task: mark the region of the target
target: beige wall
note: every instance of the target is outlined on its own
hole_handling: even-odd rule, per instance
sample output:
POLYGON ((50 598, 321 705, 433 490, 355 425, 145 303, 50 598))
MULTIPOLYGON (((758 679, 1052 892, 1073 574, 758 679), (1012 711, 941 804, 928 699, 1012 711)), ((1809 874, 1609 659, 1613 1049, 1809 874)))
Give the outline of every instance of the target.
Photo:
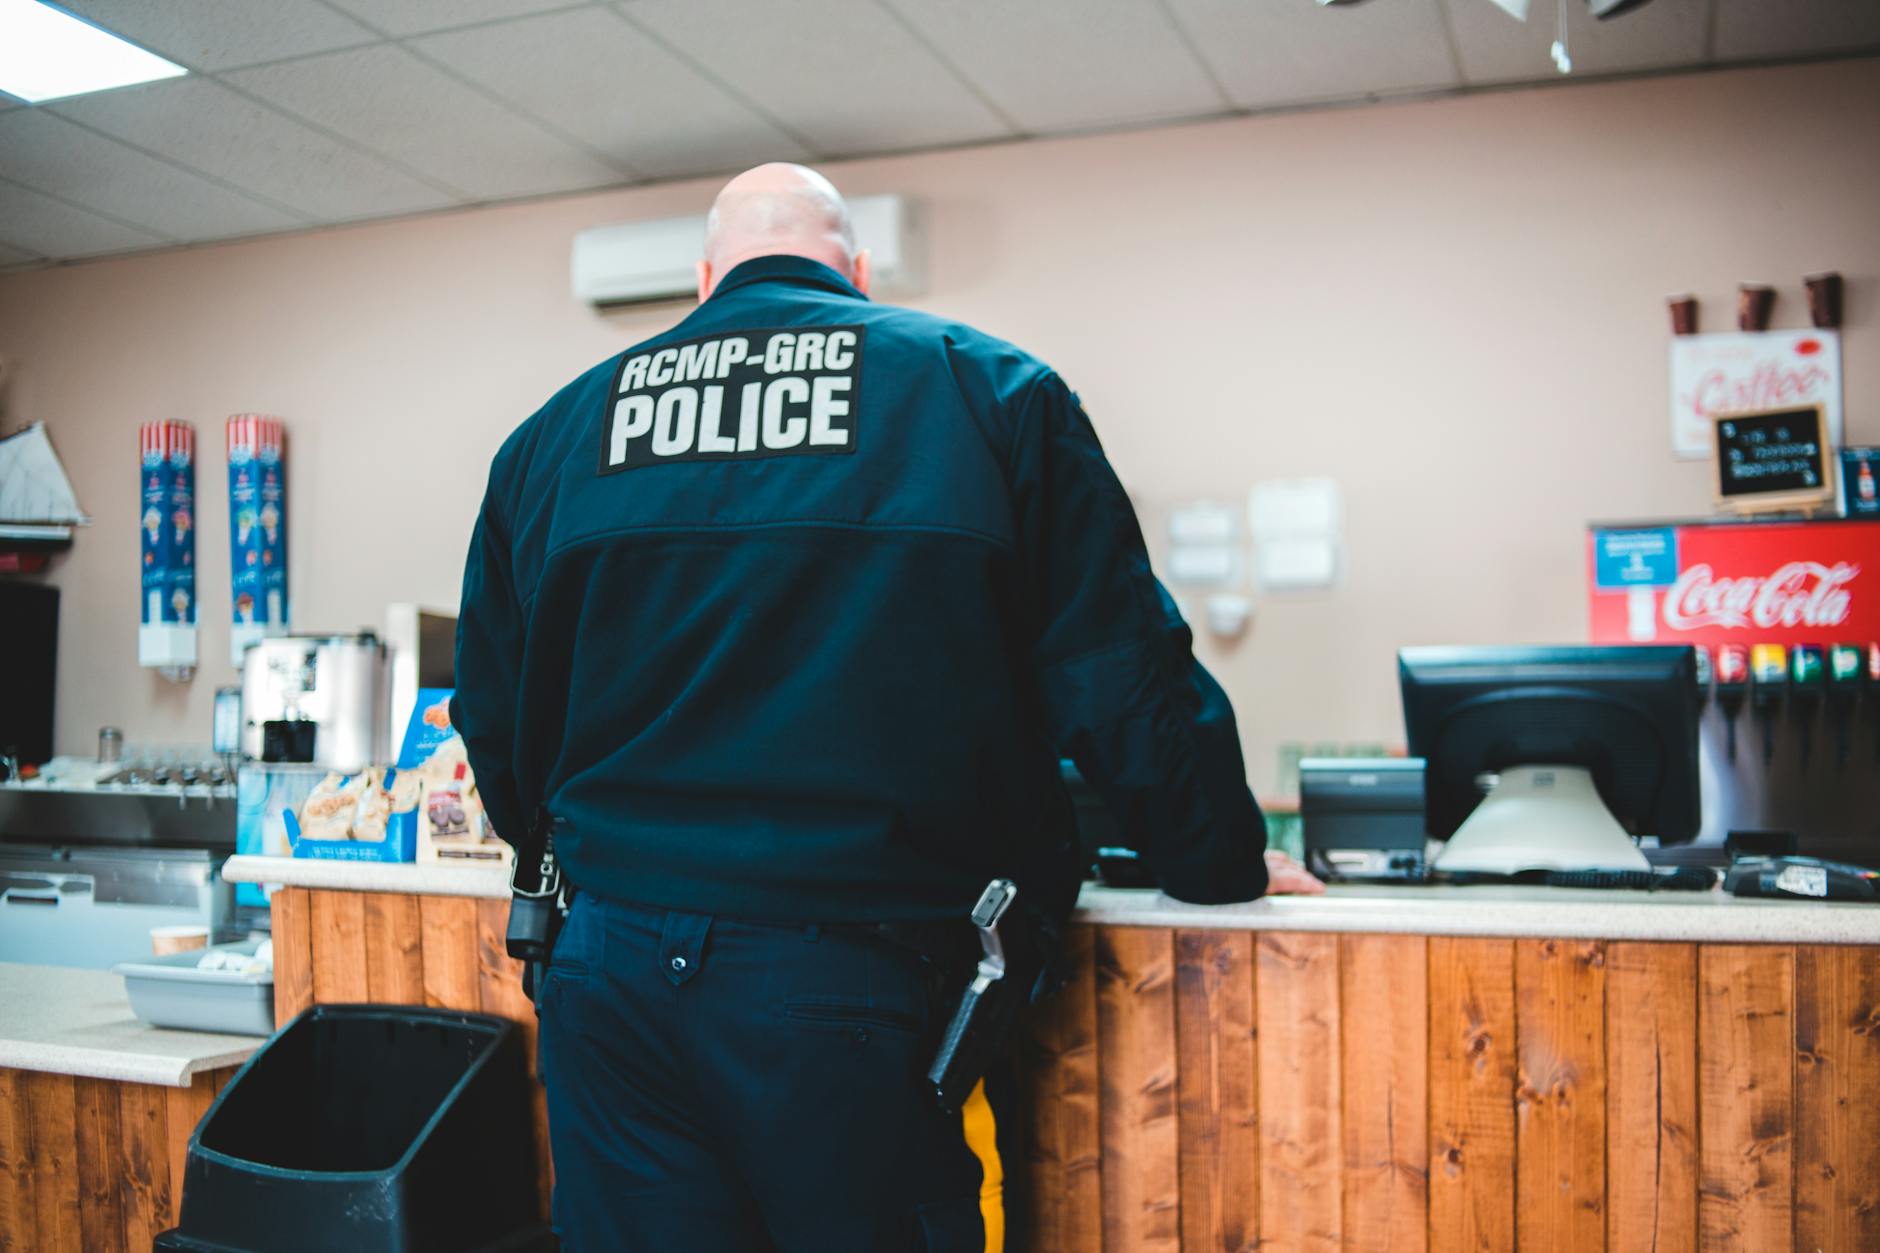
MULTIPOLYGON (((1849 439, 1880 443, 1880 337, 1872 302, 1880 255, 1880 63, 1870 60, 1460 98, 848 163, 830 170, 848 192, 907 192, 931 207, 932 292, 920 302, 1019 341, 1055 363, 1081 391, 1153 537, 1173 499, 1239 495, 1257 478, 1331 473, 1344 485, 1348 514, 1347 572, 1335 592, 1261 601, 1252 633, 1227 649, 1203 645, 1240 709, 1255 786, 1267 787, 1281 740, 1400 739, 1392 653, 1406 643, 1581 639, 1584 628, 1583 527, 1587 519, 1700 514, 1708 507, 1702 465, 1672 461, 1667 436, 1664 295, 1696 290, 1708 330, 1730 329, 1737 281, 1777 285, 1776 326, 1805 323, 1800 276, 1837 267, 1850 279, 1845 350, 1849 439)), ((64 751, 89 752, 99 724, 118 723, 131 740, 206 743, 212 687, 230 680, 221 419, 236 410, 282 414, 290 423, 291 586, 297 628, 345 629, 379 622, 387 600, 455 604, 460 562, 488 457, 506 432, 571 375, 676 318, 675 309, 603 317, 573 303, 566 287, 570 236, 587 225, 701 209, 713 188, 692 183, 547 201, 0 277, 0 354, 13 365, 5 422, 46 419, 95 524, 55 569, 64 597, 57 738, 64 751), (136 424, 166 415, 195 421, 207 453, 199 470, 203 672, 182 688, 136 667, 136 424)))

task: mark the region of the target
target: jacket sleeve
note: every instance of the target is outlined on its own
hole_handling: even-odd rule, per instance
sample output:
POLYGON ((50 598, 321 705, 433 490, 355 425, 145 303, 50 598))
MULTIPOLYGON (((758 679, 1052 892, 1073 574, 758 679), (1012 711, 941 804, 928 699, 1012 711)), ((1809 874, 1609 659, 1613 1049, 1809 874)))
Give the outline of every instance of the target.
POLYGON ((1135 848, 1143 853, 1165 893, 1190 902, 1217 903, 1255 899, 1266 891, 1265 822, 1248 787, 1235 720, 1225 693, 1192 654, 1192 635, 1170 597, 1153 575, 1134 511, 1077 399, 1054 373, 1036 380, 1023 403, 1011 473, 1020 541, 1035 628, 1033 664, 1045 724, 1057 747, 1103 796, 1135 848))
POLYGON ((454 667, 456 687, 451 706, 451 722, 462 736, 485 810, 498 835, 513 844, 522 838, 536 802, 519 794, 515 735, 525 631, 513 580, 508 532, 494 501, 494 484, 475 526, 466 563, 459 613, 454 667))

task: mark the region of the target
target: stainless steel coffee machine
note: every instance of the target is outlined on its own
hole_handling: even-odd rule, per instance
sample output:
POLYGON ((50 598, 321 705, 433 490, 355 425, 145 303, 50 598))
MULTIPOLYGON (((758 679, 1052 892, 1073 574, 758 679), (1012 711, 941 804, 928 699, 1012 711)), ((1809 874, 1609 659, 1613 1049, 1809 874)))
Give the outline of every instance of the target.
POLYGON ((389 689, 387 651, 382 641, 370 631, 353 635, 292 635, 261 639, 246 650, 243 667, 241 752, 246 760, 269 763, 304 763, 349 773, 386 760, 389 689))

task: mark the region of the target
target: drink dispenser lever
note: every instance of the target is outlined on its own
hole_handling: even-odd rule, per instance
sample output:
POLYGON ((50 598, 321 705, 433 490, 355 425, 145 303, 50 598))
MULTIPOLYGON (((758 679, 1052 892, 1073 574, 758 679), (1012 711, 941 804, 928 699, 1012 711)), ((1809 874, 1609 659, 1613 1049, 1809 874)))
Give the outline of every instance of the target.
POLYGON ((1828 709, 1835 737, 1837 770, 1845 770, 1850 754, 1849 726, 1862 682, 1862 654, 1858 644, 1834 644, 1828 651, 1828 709))
POLYGON ((1752 647, 1750 665, 1753 682, 1751 702, 1762 730, 1763 762, 1766 770, 1774 761, 1774 726, 1777 713, 1782 704, 1789 677, 1788 652, 1785 646, 1777 644, 1758 644, 1752 647))
POLYGON ((1870 642, 1866 648, 1866 673, 1865 696, 1870 716, 1876 724, 1874 737, 1876 758, 1880 760, 1880 643, 1870 642))
POLYGON ((1737 756, 1737 719, 1746 701, 1749 681, 1749 661, 1747 647, 1737 644, 1726 644, 1719 647, 1716 659, 1716 699, 1725 719, 1728 759, 1734 763, 1737 756))
POLYGON ((1805 772, 1811 754, 1814 724, 1819 714, 1826 683, 1824 654, 1821 646, 1802 644, 1794 647, 1790 652, 1791 672, 1790 708, 1800 724, 1801 765, 1805 772))

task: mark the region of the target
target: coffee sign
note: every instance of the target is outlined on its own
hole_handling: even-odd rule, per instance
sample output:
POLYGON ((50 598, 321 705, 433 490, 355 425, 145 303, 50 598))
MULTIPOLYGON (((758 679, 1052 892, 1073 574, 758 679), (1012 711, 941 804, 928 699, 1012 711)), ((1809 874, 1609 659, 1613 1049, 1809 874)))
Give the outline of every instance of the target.
POLYGON ((1835 330, 1812 329, 1673 337, 1670 352, 1671 393, 1670 406, 1672 445, 1679 458, 1704 459, 1712 456, 1714 420, 1722 414, 1821 405, 1826 443, 1836 447, 1842 442, 1842 384, 1839 334, 1835 330))

